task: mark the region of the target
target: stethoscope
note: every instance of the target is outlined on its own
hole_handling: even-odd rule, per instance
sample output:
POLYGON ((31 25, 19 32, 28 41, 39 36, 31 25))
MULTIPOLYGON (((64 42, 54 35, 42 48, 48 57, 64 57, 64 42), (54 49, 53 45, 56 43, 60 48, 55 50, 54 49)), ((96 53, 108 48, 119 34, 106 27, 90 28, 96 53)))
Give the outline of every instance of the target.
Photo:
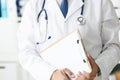
MULTIPOLYGON (((39 20, 43 12, 44 12, 45 16, 45 18, 44 18, 46 22, 46 28, 45 35, 45 39, 43 41, 35 43, 38 44, 45 42, 47 38, 47 34, 48 22, 48 15, 46 9, 44 8, 45 6, 46 0, 44 0, 40 11, 38 14, 37 19, 38 24, 39 22, 39 20)), ((85 5, 83 4, 81 8, 80 16, 77 18, 78 23, 81 25, 85 25, 86 24, 86 20, 83 16, 84 12, 84 9, 85 5)), ((51 39, 51 36, 48 36, 48 39, 51 39)), ((85 2, 85 0, 81 0, 83 1, 84 4, 85 2)))
MULTIPOLYGON (((83 17, 84 11, 84 6, 86 5, 83 4, 81 10, 80 16, 81 14, 81 16, 77 18, 77 21, 82 25, 86 23, 86 19, 83 17)), ((48 17, 46 9, 44 8, 45 4, 45 1, 47 0, 44 0, 42 6, 42 8, 39 13, 37 17, 37 21, 39 24, 39 19, 40 17, 42 12, 45 12, 45 20, 48 21, 48 17)), ((85 3, 85 0, 81 0, 83 1, 83 3, 85 3)))
MULTIPOLYGON (((81 14, 81 16, 77 18, 77 20, 80 25, 84 25, 86 23, 86 19, 83 17, 84 11, 84 9, 85 5, 83 4, 81 10, 80 16, 81 14)), ((85 0, 81 0, 83 1, 83 3, 85 3, 85 0)))

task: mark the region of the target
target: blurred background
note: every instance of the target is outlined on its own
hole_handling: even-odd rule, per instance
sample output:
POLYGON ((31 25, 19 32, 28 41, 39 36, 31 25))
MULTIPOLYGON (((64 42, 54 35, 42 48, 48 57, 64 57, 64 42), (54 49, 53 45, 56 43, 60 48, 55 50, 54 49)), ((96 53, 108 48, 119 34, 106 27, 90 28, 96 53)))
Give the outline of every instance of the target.
MULTIPOLYGON (((21 21, 22 14, 24 9, 24 7, 29 0, 0 0, 0 80, 34 80, 30 74, 26 71, 22 69, 18 61, 18 57, 19 51, 18 53, 17 36, 17 32, 19 25, 21 21)), ((116 10, 117 15, 119 18, 120 20, 120 0, 112 0, 114 6, 115 12, 116 10)), ((120 78, 119 79, 115 78, 115 74, 116 75, 120 77, 120 68, 119 62, 117 66, 114 70, 114 74, 110 76, 110 80, 120 80, 120 78), (115 73, 117 70, 117 74, 115 73)))

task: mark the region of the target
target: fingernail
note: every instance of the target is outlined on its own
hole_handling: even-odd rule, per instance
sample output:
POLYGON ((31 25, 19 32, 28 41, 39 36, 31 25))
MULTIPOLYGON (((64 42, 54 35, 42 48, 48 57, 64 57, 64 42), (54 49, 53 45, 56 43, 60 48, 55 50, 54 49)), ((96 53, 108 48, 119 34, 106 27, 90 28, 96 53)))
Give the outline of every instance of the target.
POLYGON ((76 75, 72 74, 71 77, 74 78, 75 76, 76 75))
POLYGON ((90 54, 87 54, 87 56, 90 56, 90 54))
POLYGON ((83 71, 83 75, 84 74, 87 72, 83 71))
POLYGON ((79 74, 82 74, 80 71, 79 74))

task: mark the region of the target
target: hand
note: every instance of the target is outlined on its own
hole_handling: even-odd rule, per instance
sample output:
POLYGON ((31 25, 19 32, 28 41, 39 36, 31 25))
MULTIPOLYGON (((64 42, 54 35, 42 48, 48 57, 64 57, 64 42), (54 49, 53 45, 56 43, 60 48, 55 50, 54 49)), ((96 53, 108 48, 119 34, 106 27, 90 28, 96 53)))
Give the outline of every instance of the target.
POLYGON ((83 72, 84 73, 79 72, 77 75, 77 76, 76 80, 94 80, 94 78, 95 78, 97 73, 98 73, 99 68, 94 59, 89 55, 87 55, 87 56, 92 68, 92 72, 91 73, 83 72))
POLYGON ((69 78, 74 78, 75 77, 74 74, 68 69, 66 68, 63 69, 63 70, 57 70, 53 72, 53 74, 51 78, 51 80, 69 80, 67 77, 68 76, 69 78), (68 75, 66 76, 66 75, 68 75))

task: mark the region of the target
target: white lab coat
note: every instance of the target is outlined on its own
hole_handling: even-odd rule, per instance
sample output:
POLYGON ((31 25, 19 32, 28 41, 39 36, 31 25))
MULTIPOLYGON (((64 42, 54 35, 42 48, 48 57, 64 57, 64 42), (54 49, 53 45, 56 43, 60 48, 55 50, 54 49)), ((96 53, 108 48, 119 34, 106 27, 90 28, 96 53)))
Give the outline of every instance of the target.
MULTIPOLYGON (((80 15, 81 9, 82 4, 83 6, 82 0, 73 0, 72 4, 70 5, 66 19, 65 20, 56 2, 56 0, 46 0, 45 8, 47 12, 48 16, 48 22, 47 39, 50 35, 52 39, 46 40, 44 42, 38 45, 36 43, 41 40, 44 39, 45 29, 46 27, 42 24, 39 25, 37 22, 37 16, 39 12, 41 9, 41 1, 43 0, 30 0, 27 5, 26 5, 21 24, 19 28, 18 34, 18 38, 20 53, 19 57, 21 65, 33 75, 36 80, 50 80, 50 78, 53 72, 53 71, 57 69, 52 65, 51 65, 46 62, 40 57, 38 53, 43 49, 48 46, 52 43, 68 33, 69 32, 77 28, 78 28, 81 34, 86 51, 94 58, 100 69, 102 74, 102 80, 107 80, 108 76, 114 67, 118 62, 120 58, 120 47, 118 41, 118 33, 119 27, 118 18, 117 18, 110 0, 85 0, 85 3, 84 16, 86 20, 86 24, 84 25, 79 25, 77 21, 77 19, 80 15), (40 32, 38 31, 39 29, 40 27, 40 32)), ((44 13, 41 17, 43 18, 44 13)))

